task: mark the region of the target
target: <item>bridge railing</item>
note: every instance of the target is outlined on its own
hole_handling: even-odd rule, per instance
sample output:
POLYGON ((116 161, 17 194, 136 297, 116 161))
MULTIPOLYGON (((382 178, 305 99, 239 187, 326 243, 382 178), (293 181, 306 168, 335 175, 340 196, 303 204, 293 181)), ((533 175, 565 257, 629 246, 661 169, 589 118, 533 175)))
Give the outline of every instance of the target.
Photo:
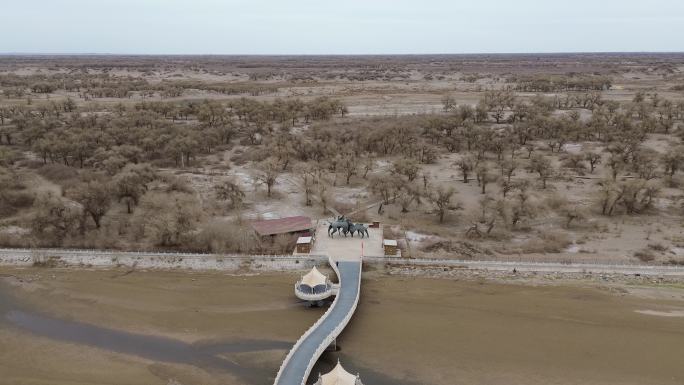
MULTIPOLYGON (((281 376, 284 368, 286 367, 294 354, 301 345, 309 336, 327 318, 336 306, 338 302, 338 297, 335 297, 332 304, 320 318, 301 336, 289 351, 286 357, 281 364, 276 377, 274 384, 278 385, 281 376)), ((329 257, 329 262, 338 278, 341 283, 341 276, 338 268, 333 259, 329 257)), ((308 369, 307 374, 304 376, 303 383, 305 383, 310 369, 308 369)))
MULTIPOLYGON (((323 353, 333 342, 346 326, 355 312, 360 298, 360 289, 362 264, 359 262, 359 278, 357 281, 357 286, 356 295, 352 307, 343 319, 318 347, 311 358, 304 375, 301 385, 305 385, 311 371, 319 358, 323 353)), ((333 263, 334 268, 338 274, 337 268, 333 263)))
POLYGON ((328 283, 325 291, 318 293, 306 293, 300 289, 301 281, 298 281, 294 286, 295 295, 299 298, 303 300, 312 301, 319 301, 327 298, 335 294, 334 287, 332 283, 328 283))

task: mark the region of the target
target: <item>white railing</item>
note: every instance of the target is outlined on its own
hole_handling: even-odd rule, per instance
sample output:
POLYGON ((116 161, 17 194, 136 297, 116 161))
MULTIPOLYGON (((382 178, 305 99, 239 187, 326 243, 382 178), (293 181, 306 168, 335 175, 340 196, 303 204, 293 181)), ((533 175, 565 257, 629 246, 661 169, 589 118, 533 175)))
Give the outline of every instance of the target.
POLYGON ((359 263, 359 279, 358 279, 356 295, 351 309, 347 313, 344 318, 328 336, 324 340, 319 346, 311 358, 304 375, 301 385, 305 385, 311 371, 319 358, 323 353, 333 342, 339 335, 350 321, 357 307, 360 296, 360 291, 361 275, 362 263, 359 263))
POLYGON ((295 295, 299 298, 303 300, 310 301, 319 301, 327 298, 335 294, 333 285, 330 283, 326 284, 328 285, 324 292, 315 294, 311 293, 306 293, 300 290, 301 280, 294 285, 295 295))
MULTIPOLYGON (((333 330, 319 346, 310 360, 300 385, 305 385, 307 379, 313 367, 320 356, 323 352, 334 340, 337 335, 342 331, 349 321, 357 306, 360 292, 360 273, 362 264, 359 262, 359 275, 357 293, 354 304, 351 310, 345 317, 341 323, 333 330)), ((315 330, 323 323, 336 307, 338 303, 339 296, 334 299, 332 304, 326 311, 297 341, 290 350, 281 364, 274 382, 275 385, 278 385, 283 370, 297 350, 301 345, 309 336, 315 330)), ((341 285, 342 277, 336 264, 329 256, 329 262, 336 274, 341 285)))
MULTIPOLYGON (((332 311, 336 305, 338 301, 338 296, 333 301, 332 305, 328 308, 324 314, 311 326, 307 330, 297 341, 290 350, 281 365, 278 371, 274 384, 278 384, 283 369, 289 362, 291 358, 299 347, 303 342, 328 316, 332 311)), ((329 258, 329 262, 336 274, 341 283, 341 276, 337 267, 332 258, 328 257, 329 258)))

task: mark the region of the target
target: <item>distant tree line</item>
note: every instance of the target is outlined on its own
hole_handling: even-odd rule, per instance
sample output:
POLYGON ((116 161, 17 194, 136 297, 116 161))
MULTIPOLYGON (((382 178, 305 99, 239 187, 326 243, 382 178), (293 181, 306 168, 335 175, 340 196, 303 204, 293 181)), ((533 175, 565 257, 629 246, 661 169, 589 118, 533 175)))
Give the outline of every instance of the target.
POLYGON ((514 83, 514 88, 516 91, 529 92, 559 92, 582 91, 598 91, 609 90, 612 86, 612 78, 603 76, 569 76, 547 75, 532 75, 530 76, 515 76, 508 79, 509 83, 514 83))

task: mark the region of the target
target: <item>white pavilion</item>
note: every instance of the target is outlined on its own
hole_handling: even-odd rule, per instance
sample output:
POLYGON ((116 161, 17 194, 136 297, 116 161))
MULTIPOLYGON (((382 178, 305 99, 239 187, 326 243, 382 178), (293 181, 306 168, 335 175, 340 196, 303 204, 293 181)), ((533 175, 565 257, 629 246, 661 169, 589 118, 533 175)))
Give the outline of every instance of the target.
POLYGON ((360 379, 358 374, 354 375, 346 371, 342 366, 338 359, 338 362, 334 369, 328 373, 324 375, 319 375, 317 382, 313 385, 363 385, 360 379))
POLYGON ((320 272, 316 267, 313 267, 311 271, 303 276, 295 285, 295 295, 302 300, 311 301, 320 301, 329 297, 335 294, 333 290, 334 286, 328 277, 320 272))

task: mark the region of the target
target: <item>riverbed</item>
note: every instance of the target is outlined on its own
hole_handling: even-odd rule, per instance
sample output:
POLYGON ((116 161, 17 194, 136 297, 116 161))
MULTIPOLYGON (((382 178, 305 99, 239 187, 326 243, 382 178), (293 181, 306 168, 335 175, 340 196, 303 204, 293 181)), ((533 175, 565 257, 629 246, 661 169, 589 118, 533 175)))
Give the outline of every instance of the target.
MULTIPOLYGON (((684 370, 681 359, 684 343, 683 288, 667 286, 619 287, 587 283, 543 285, 509 284, 484 280, 434 279, 410 276, 390 276, 378 271, 364 274, 361 301, 356 314, 338 342, 338 351, 326 353, 312 373, 314 377, 340 360, 351 372, 358 372, 366 385, 470 384, 684 384, 684 370)), ((25 268, 1 268, 0 278, 0 369, 3 384, 222 384, 269 385, 290 345, 326 310, 306 307, 294 298, 292 286, 300 273, 229 274, 222 272, 148 271, 25 268)))

